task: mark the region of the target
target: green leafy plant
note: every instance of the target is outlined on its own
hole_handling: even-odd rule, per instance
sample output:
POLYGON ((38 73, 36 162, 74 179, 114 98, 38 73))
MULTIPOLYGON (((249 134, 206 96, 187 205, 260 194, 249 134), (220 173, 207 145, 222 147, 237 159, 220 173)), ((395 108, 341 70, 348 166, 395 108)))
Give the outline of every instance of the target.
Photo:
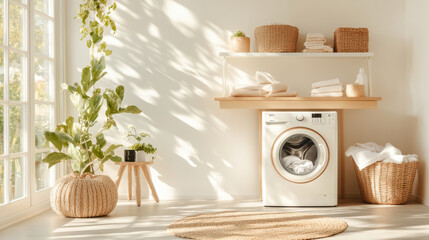
MULTIPOLYGON (((144 132, 138 133, 136 129, 133 125, 129 125, 128 128, 129 130, 125 132, 125 136, 128 140, 133 139, 138 142, 128 147, 128 149, 138 151, 142 151, 148 154, 155 154, 157 150, 158 149, 154 147, 149 143, 145 143, 144 140, 146 137, 150 137, 150 135, 144 132)), ((152 156, 152 160, 156 157, 152 156)))
POLYGON ((72 117, 68 117, 64 123, 57 126, 55 131, 46 131, 44 134, 45 138, 58 150, 47 155, 42 161, 49 164, 49 167, 66 160, 71 160, 73 170, 81 175, 86 172, 94 173, 94 165, 98 165, 101 171, 103 171, 103 164, 109 160, 117 162, 122 161, 121 157, 115 155, 114 150, 122 145, 107 144, 103 132, 117 126, 113 116, 118 114, 125 113, 137 114, 142 111, 136 106, 121 107, 124 96, 124 88, 121 84, 114 89, 107 88, 103 90, 96 87, 96 83, 106 75, 105 69, 106 65, 105 57, 111 55, 112 51, 106 48, 106 43, 103 39, 104 31, 110 27, 114 34, 116 30, 115 22, 110 17, 111 13, 116 9, 116 2, 109 4, 107 0, 83 0, 81 4, 76 18, 80 19, 82 24, 80 31, 82 36, 81 40, 87 39, 87 47, 89 48, 91 61, 89 66, 85 67, 82 71, 81 81, 71 85, 63 84, 63 88, 70 93, 70 99, 77 111, 77 120, 72 117), (106 109, 104 122, 101 126, 97 124, 100 111, 104 105, 106 109))
POLYGON ((244 32, 240 31, 237 31, 234 33, 233 34, 231 37, 231 38, 236 37, 246 37, 244 32))

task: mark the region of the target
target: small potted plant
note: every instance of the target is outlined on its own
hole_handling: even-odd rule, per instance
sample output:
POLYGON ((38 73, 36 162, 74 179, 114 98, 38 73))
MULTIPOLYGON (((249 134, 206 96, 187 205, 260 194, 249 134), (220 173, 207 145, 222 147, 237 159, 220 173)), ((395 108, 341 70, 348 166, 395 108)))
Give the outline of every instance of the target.
POLYGON ((145 137, 150 137, 149 134, 143 132, 139 133, 137 132, 136 128, 132 125, 128 125, 128 130, 129 131, 125 132, 125 136, 128 140, 133 139, 137 142, 124 150, 124 157, 125 161, 135 162, 133 161, 143 162, 148 160, 147 155, 152 155, 150 161, 153 161, 155 157, 154 154, 156 153, 157 149, 150 144, 143 141, 145 137))
POLYGON ((230 47, 230 51, 235 52, 250 52, 250 38, 245 36, 245 33, 241 31, 237 31, 231 36, 230 47))

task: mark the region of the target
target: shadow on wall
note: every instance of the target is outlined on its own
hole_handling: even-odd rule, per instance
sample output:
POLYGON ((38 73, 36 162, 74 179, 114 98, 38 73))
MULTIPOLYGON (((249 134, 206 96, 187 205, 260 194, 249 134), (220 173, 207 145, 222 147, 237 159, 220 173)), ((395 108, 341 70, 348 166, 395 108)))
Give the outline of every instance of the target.
MULTIPOLYGON (((350 111, 345 114, 347 130, 353 134, 346 135, 347 146, 361 140, 368 141, 376 139, 380 142, 399 140, 401 149, 407 152, 408 129, 400 126, 407 126, 406 106, 404 102, 402 69, 397 67, 404 63, 403 52, 402 26, 403 16, 399 16, 401 3, 391 3, 387 12, 385 6, 387 2, 333 0, 329 3, 311 1, 273 1, 268 4, 263 1, 245 1, 249 10, 243 11, 243 1, 147 0, 143 1, 121 0, 115 15, 118 26, 118 36, 106 38, 113 51, 113 58, 109 59, 106 85, 125 84, 126 90, 125 103, 140 106, 144 113, 140 116, 119 116, 118 121, 123 132, 129 122, 143 131, 148 131, 153 137, 153 142, 159 149, 159 156, 154 167, 154 181, 161 199, 187 197, 201 197, 225 199, 258 196, 258 158, 257 111, 241 110, 220 110, 213 98, 221 94, 221 60, 218 56, 218 49, 227 48, 227 31, 241 30, 253 37, 253 27, 266 24, 287 23, 302 28, 300 40, 307 31, 319 31, 326 34, 331 33, 339 26, 369 26, 371 33, 371 47, 376 53, 373 60, 374 94, 384 97, 377 111, 350 111), (357 131, 356 124, 372 131, 357 131), (270 14, 260 14, 262 8, 270 9, 270 14), (306 13, 321 21, 314 21, 301 13, 306 13), (385 114, 396 118, 386 120, 385 114), (315 8, 307 8, 310 2, 315 8)), ((115 132, 106 137, 110 141, 126 144, 123 140, 119 140, 115 132)), ((290 90, 305 90, 301 83, 290 90)), ((358 67, 358 62, 351 71, 355 77, 358 67)), ((312 72, 302 67, 301 72, 312 72)), ((251 76, 253 72, 243 72, 251 76)))
MULTIPOLYGON (((226 40, 219 38, 226 33, 208 21, 203 21, 181 4, 173 1, 125 1, 119 3, 116 14, 118 33, 115 37, 106 36, 108 45, 112 46, 113 56, 108 63, 108 80, 105 85, 111 87, 117 84, 125 84, 127 104, 135 104, 143 110, 143 115, 138 117, 127 115, 117 117, 120 131, 126 129, 128 124, 134 124, 140 131, 149 131, 153 143, 158 147, 158 156, 152 172, 161 199, 188 197, 230 199, 242 195, 256 197, 258 192, 257 180, 252 176, 257 176, 257 127, 249 127, 249 123, 242 125, 233 115, 248 116, 249 122, 256 124, 256 112, 221 112, 213 98, 221 94, 221 67, 220 60, 217 56, 219 47, 226 48, 226 40), (239 146, 234 145, 244 137, 243 145, 250 145, 250 150, 236 151, 239 146), (245 160, 246 164, 241 172, 236 171, 245 160), (229 181, 235 181, 237 185, 229 185, 229 181), (228 124, 223 121, 226 117, 228 124)), ((110 135, 109 141, 119 141, 116 136, 110 135)))

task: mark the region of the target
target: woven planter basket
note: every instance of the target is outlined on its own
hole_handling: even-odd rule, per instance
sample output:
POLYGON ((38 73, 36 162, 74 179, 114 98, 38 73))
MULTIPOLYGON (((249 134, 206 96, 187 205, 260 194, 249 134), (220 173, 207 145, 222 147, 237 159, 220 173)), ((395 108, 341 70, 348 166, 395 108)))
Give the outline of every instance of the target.
POLYGON ((255 40, 258 52, 296 52, 296 49, 299 31, 297 27, 292 26, 288 25, 267 25, 265 26, 260 26, 255 29, 255 40))
POLYGON ((109 214, 116 206, 118 199, 118 195, 115 183, 111 179, 110 177, 102 175, 94 175, 86 174, 81 177, 78 174, 74 173, 65 176, 59 179, 51 192, 51 205, 54 211, 59 215, 67 217, 76 217, 81 218, 103 216, 109 214))
POLYGON ((378 162, 366 167, 361 172, 355 163, 355 170, 361 194, 365 202, 379 204, 403 204, 407 202, 411 193, 417 169, 418 162, 411 162, 400 164, 385 162, 378 162))
POLYGON ((367 28, 338 28, 334 34, 334 52, 369 52, 369 32, 367 28))

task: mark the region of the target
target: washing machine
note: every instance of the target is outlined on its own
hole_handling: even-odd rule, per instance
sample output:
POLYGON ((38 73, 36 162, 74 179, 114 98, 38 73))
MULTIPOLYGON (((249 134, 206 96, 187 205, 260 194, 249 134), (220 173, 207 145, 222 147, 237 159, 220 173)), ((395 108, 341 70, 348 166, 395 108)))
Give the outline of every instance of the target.
POLYGON ((337 116, 336 111, 301 112, 279 111, 262 111, 262 197, 264 206, 337 206, 338 139, 337 116))

